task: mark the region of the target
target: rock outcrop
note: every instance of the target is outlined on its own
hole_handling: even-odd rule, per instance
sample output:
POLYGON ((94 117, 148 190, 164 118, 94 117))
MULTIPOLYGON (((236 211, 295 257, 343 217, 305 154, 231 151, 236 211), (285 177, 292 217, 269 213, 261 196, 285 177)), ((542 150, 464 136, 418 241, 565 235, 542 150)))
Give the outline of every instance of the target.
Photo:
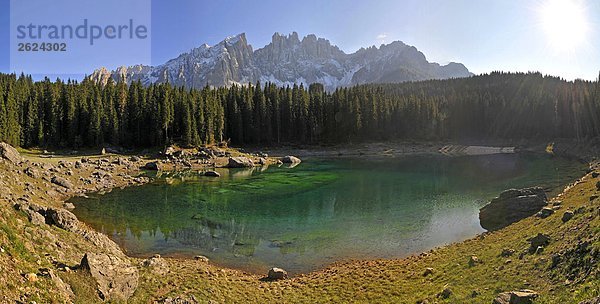
POLYGON ((14 164, 19 164, 22 160, 22 158, 18 151, 15 148, 8 144, 3 142, 0 142, 0 157, 5 159, 14 164))
POLYGON ((125 301, 131 297, 137 288, 139 276, 137 268, 131 265, 128 260, 106 254, 87 252, 83 258, 80 264, 81 269, 87 270, 97 283, 98 294, 103 301, 125 301))
POLYGON ((481 226, 485 229, 490 230, 498 230, 520 220, 533 215, 540 211, 543 207, 547 205, 547 198, 543 189, 538 186, 533 188, 519 189, 512 189, 502 192, 499 197, 495 198, 487 205, 480 209, 479 217, 481 226))
POLYGON ((398 82, 465 77, 472 75, 464 65, 453 62, 443 66, 436 63, 428 62, 424 54, 414 47, 399 41, 377 47, 362 48, 354 53, 348 55, 327 40, 311 34, 301 39, 296 32, 289 35, 273 34, 271 43, 260 49, 255 50, 248 44, 245 34, 229 37, 214 46, 204 44, 158 66, 147 66, 139 65, 124 67, 111 71, 101 68, 93 72, 89 78, 95 82, 106 83, 110 77, 115 81, 123 79, 128 83, 140 80, 144 86, 153 83, 169 83, 173 85, 200 89, 208 85, 217 87, 260 82, 270 82, 280 86, 303 84, 322 83, 327 90, 333 90, 338 87, 369 83, 393 83, 398 82))
POLYGON ((111 240, 105 235, 94 230, 86 229, 84 225, 82 225, 74 214, 67 210, 58 208, 46 207, 37 204, 24 201, 15 203, 14 208, 25 213, 28 217, 31 223, 38 226, 47 224, 56 226, 62 229, 79 234, 86 240, 105 252, 118 257, 124 258, 126 257, 115 242, 111 240))
POLYGON ((59 209, 49 208, 47 211, 46 222, 68 231, 73 232, 78 232, 80 228, 79 226, 79 222, 76 216, 71 212, 64 209, 59 209))

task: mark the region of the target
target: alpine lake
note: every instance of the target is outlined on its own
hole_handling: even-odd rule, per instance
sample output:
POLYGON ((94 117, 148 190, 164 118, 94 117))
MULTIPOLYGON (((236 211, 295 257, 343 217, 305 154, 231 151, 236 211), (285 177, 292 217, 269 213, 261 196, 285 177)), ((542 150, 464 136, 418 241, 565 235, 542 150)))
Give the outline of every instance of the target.
POLYGON ((78 218, 115 241, 131 256, 148 257, 156 253, 170 257, 206 256, 216 265, 264 274, 269 267, 282 267, 292 274, 311 272, 337 261, 353 259, 399 258, 446 244, 464 240, 483 232, 478 219, 478 210, 505 189, 542 185, 550 195, 557 194, 566 185, 583 175, 587 166, 579 162, 541 154, 519 154, 450 157, 439 155, 421 155, 396 157, 306 158, 297 167, 273 166, 248 169, 217 169, 221 177, 206 177, 196 172, 146 173, 156 179, 148 185, 114 190, 108 193, 72 198, 78 218))

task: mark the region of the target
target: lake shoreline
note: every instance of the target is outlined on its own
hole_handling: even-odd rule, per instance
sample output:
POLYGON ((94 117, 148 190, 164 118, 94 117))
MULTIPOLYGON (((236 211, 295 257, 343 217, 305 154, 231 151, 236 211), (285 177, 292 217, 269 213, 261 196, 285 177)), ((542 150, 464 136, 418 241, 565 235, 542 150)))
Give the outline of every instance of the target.
MULTIPOLYGON (((114 188, 146 184, 149 180, 138 177, 141 167, 148 162, 161 162, 161 159, 150 157, 140 158, 134 155, 123 156, 110 153, 106 155, 85 156, 93 161, 86 165, 77 164, 77 160, 82 163, 80 157, 71 155, 65 156, 42 157, 40 155, 24 153, 25 162, 18 164, 11 164, 6 161, 1 162, 2 174, 10 179, 8 185, 1 183, 4 204, 6 208, 11 208, 14 203, 24 200, 59 208, 65 207, 64 203, 67 198, 76 195, 84 195, 91 192, 107 192, 114 188), (62 186, 52 181, 50 175, 59 175, 73 183, 72 188, 62 186), (87 182, 85 176, 96 177, 97 181, 87 182), (40 172, 28 174, 32 169, 40 172), (32 187, 34 195, 30 194, 32 187), (128 162, 123 162, 124 157, 128 162), (77 181, 74 177, 80 177, 77 181)), ((294 149, 290 148, 264 149, 263 153, 282 156, 289 154, 305 157, 329 156, 334 157, 356 156, 367 157, 389 157, 418 154, 439 154, 439 150, 449 143, 419 143, 415 144, 397 143, 374 143, 359 147, 351 145, 322 149, 294 149)), ((567 143, 554 144, 554 154, 558 156, 575 157, 589 162, 593 170, 597 163, 592 159, 588 149, 567 143)), ((298 276, 295 280, 302 280, 324 274, 337 267, 346 267, 357 264, 362 265, 377 264, 381 261, 391 262, 388 260, 375 260, 371 261, 354 260, 337 262, 320 270, 298 276)), ((77 265, 84 252, 74 250, 63 255, 49 254, 54 258, 47 262, 62 260, 64 264, 77 265)), ((207 266, 209 274, 215 271, 250 278, 257 279, 261 276, 215 266, 207 266)), ((210 164, 195 164, 186 170, 204 170, 220 166, 223 159, 210 164)), ((538 153, 546 153, 546 148, 541 144, 526 146, 520 150, 538 153)), ((88 242, 75 236, 71 241, 78 247, 94 248, 89 246, 88 242)), ((196 260, 166 259, 171 264, 198 264, 196 260)), ((164 170, 179 170, 178 161, 164 162, 164 170)), ((445 248, 479 239, 481 235, 466 241, 443 246, 445 248)), ((31 225, 19 219, 15 225, 22 227, 31 225)), ((413 255, 405 258, 391 260, 400 262, 413 260, 413 255)), ((134 264, 140 263, 142 259, 130 258, 134 264)), ((274 165, 278 160, 270 156, 269 162, 274 165)), ((45 230, 52 227, 42 226, 31 228, 45 230)), ((56 251, 62 249, 58 247, 49 251, 56 251)), ((139 269, 143 274, 149 271, 139 269)), ((254 154, 249 157, 262 157, 254 154)), ((152 294, 151 290, 142 293, 152 294)), ((17 211, 16 216, 23 217, 17 211)), ((64 281, 69 281, 67 274, 64 281)), ((422 253, 418 257, 427 256, 422 253)), ((10 297, 12 293, 6 293, 10 297)))

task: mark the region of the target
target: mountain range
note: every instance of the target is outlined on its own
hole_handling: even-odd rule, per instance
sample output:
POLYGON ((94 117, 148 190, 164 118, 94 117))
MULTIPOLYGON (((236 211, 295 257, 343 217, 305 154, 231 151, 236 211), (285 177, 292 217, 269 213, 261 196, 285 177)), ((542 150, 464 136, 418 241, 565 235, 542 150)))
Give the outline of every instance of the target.
POLYGON ((348 55, 327 40, 311 34, 301 39, 295 31, 291 35, 273 34, 271 43, 262 48, 255 50, 248 44, 245 33, 227 38, 213 46, 204 44, 158 66, 137 65, 126 67, 120 67, 113 71, 102 68, 95 70, 89 77, 93 80, 104 83, 111 77, 116 81, 123 77, 128 83, 139 80, 145 85, 158 82, 168 82, 174 85, 192 88, 202 88, 208 85, 217 87, 260 82, 271 82, 281 86, 299 84, 322 83, 328 91, 340 87, 368 83, 395 83, 399 82, 467 77, 473 75, 463 64, 454 62, 444 65, 427 61, 425 55, 414 47, 399 41, 377 47, 362 48, 348 55))

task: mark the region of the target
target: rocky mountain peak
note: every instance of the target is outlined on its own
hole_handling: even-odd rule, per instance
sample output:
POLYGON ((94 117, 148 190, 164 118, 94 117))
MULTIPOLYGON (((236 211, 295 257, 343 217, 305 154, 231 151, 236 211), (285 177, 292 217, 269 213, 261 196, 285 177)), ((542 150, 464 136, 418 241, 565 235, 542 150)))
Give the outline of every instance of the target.
POLYGON ((424 54, 413 47, 398 41, 376 47, 362 48, 353 54, 346 54, 326 39, 310 34, 300 39, 298 33, 292 32, 289 36, 274 32, 271 43, 262 48, 255 50, 248 43, 245 33, 228 37, 214 46, 203 44, 161 65, 152 67, 139 65, 130 67, 121 67, 111 72, 104 68, 96 70, 89 78, 104 83, 111 77, 116 80, 124 77, 128 82, 140 80, 144 84, 168 81, 174 85, 201 88, 206 85, 221 86, 269 81, 279 85, 322 83, 328 91, 338 87, 367 83, 395 82, 466 77, 473 75, 460 63, 452 63, 445 66, 428 62, 424 54))

